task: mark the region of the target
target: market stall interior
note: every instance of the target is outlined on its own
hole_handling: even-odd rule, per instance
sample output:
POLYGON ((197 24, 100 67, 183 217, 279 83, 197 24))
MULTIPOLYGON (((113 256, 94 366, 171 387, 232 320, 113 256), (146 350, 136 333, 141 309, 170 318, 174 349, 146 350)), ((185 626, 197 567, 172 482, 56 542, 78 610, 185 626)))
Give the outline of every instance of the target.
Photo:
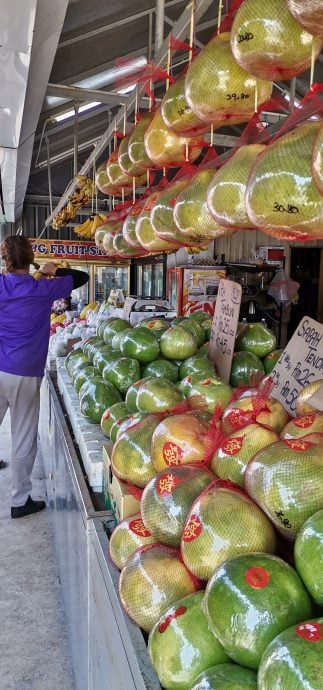
MULTIPOLYGON (((256 690, 323 690, 323 601, 323 171, 322 0, 158 0, 116 1, 61 0, 56 8, 47 0, 3 0, 3 48, 0 63, 6 76, 0 98, 0 164, 1 238, 20 233, 30 237, 37 265, 51 261, 89 271, 89 289, 72 295, 70 304, 54 304, 50 327, 50 348, 41 393, 40 445, 65 605, 77 690, 256 690)), ((32 278, 47 280, 37 269, 32 278)))

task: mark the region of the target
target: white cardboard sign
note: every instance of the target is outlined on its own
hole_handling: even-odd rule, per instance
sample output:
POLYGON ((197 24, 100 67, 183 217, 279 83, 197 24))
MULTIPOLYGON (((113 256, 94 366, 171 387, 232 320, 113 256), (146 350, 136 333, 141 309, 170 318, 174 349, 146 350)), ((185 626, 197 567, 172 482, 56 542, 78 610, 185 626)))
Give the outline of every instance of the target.
POLYGON ((236 332, 238 323, 242 293, 242 288, 240 284, 230 280, 225 279, 221 279, 219 285, 212 325, 209 349, 209 357, 215 364, 220 377, 224 380, 228 382, 230 378, 231 367, 235 343, 236 332))
POLYGON ((279 400, 290 415, 296 416, 296 403, 297 397, 303 387, 318 380, 323 379, 323 324, 320 323, 309 317, 305 316, 301 321, 288 344, 281 355, 271 375, 274 381, 274 386, 271 396, 279 400))

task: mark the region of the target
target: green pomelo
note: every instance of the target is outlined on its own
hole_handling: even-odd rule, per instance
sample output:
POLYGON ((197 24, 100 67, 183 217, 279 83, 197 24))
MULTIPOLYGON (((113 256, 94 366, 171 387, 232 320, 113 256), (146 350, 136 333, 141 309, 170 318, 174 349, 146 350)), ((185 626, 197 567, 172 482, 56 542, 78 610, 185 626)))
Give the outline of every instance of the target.
POLYGON ((311 600, 296 571, 281 559, 273 555, 252 553, 231 558, 221 565, 208 581, 205 597, 206 610, 210 627, 228 655, 236 662, 257 671, 263 653, 271 641, 286 628, 310 617, 312 613, 311 600))
POLYGON ((114 252, 122 258, 129 258, 133 257, 137 255, 137 251, 135 248, 128 244, 124 237, 123 232, 123 223, 115 235, 113 239, 113 246, 114 252))
POLYGON ((246 193, 246 206, 249 217, 255 225, 266 232, 282 239, 291 237, 295 238, 305 236, 314 240, 323 238, 323 215, 322 198, 313 180, 312 169, 312 154, 313 146, 321 124, 314 122, 307 122, 285 134, 271 144, 258 158, 251 172, 248 182, 246 193))
POLYGON ((188 392, 187 396, 194 407, 205 407, 209 412, 213 413, 217 407, 220 407, 223 411, 231 399, 232 394, 232 390, 230 386, 220 379, 212 378, 207 378, 192 384, 188 392))
POLYGON ((99 322, 96 329, 97 335, 98 336, 102 339, 103 338, 103 334, 105 327, 111 323, 116 320, 116 317, 110 317, 100 320, 99 322))
POLYGON ((97 359, 97 366, 100 372, 101 376, 105 367, 110 363, 117 360, 121 357, 121 353, 117 350, 113 351, 111 348, 110 351, 102 352, 100 358, 97 359))
POLYGON ((104 195, 109 194, 113 194, 114 192, 106 171, 106 161, 97 168, 95 176, 95 181, 97 189, 104 195))
POLYGON ((139 387, 136 400, 136 403, 138 410, 151 413, 156 412, 161 412, 172 408, 183 401, 184 397, 180 390, 170 381, 160 377, 158 378, 151 378, 146 381, 139 387))
POLYGON ((253 354, 260 358, 266 357, 269 354, 276 348, 276 338, 273 332, 261 323, 249 323, 244 327, 236 338, 235 349, 237 351, 245 351, 253 354))
POLYGON ((181 536, 188 512, 195 500, 199 495, 214 478, 213 474, 207 470, 184 465, 180 467, 173 467, 160 472, 157 476, 152 478, 145 488, 141 500, 141 512, 145 524, 155 538, 156 542, 176 547, 180 547, 181 536))
POLYGON ((145 168, 134 164, 130 159, 128 149, 130 136, 128 133, 121 141, 119 145, 118 154, 118 162, 121 169, 125 174, 131 177, 134 177, 142 175, 145 173, 145 168))
POLYGON ((187 318, 194 320, 192 321, 197 321, 201 323, 204 322, 205 319, 208 318, 208 314, 204 311, 201 309, 197 309, 196 311, 187 314, 187 318))
POLYGON ((236 387, 240 384, 249 385, 251 376, 259 373, 264 375, 265 372, 263 364, 257 356, 248 352, 237 352, 233 354, 230 378, 230 382, 231 386, 236 387))
POLYGON ((144 136, 147 128, 153 118, 153 113, 147 111, 139 120, 129 138, 128 151, 130 159, 135 165, 148 169, 152 167, 152 162, 148 156, 146 150, 144 143, 144 136))
POLYGON ((288 422, 281 432, 281 440, 300 438, 314 433, 323 434, 323 413, 313 412, 295 418, 288 422))
POLYGON ((213 319, 212 318, 208 318, 201 322, 201 324, 204 330, 205 339, 208 341, 210 340, 212 327, 212 323, 213 319))
POLYGON ((205 342, 199 349, 198 347, 198 354, 204 356, 208 357, 209 351, 209 342, 205 342))
POLYGON ((178 550, 160 545, 154 544, 138 550, 128 559, 120 575, 119 586, 119 593, 122 604, 130 617, 145 631, 149 633, 165 610, 175 602, 192 593, 199 588, 198 584, 188 571, 180 559, 178 550))
POLYGON ((181 379, 182 379, 190 375, 201 373, 203 378, 212 377, 216 374, 215 367, 213 363, 206 357, 201 356, 197 354, 191 357, 190 357, 184 361, 181 365, 179 369, 179 375, 181 379))
POLYGON ((117 333, 113 336, 111 346, 113 350, 118 351, 119 351, 119 356, 121 356, 122 352, 121 345, 122 343, 124 338, 128 332, 132 331, 132 329, 129 325, 129 328, 124 329, 124 330, 117 333))
POLYGON ((123 520, 116 526, 111 535, 109 543, 109 550, 110 556, 115 565, 121 570, 125 566, 127 559, 143 546, 149 545, 154 543, 154 538, 144 524, 140 512, 123 520))
POLYGON ((116 421, 127 416, 129 413, 126 406, 124 402, 118 402, 106 409, 101 418, 101 430, 105 436, 110 437, 111 428, 116 421))
POLYGON ((141 212, 137 218, 135 229, 137 240, 141 245, 145 249, 149 251, 167 251, 177 246, 175 244, 171 245, 170 242, 160 239, 155 232, 150 220, 150 215, 154 204, 158 199, 160 192, 155 192, 150 195, 145 203, 141 212))
POLYGON ((138 411, 138 409, 136 404, 137 394, 140 386, 152 377, 147 376, 140 379, 130 385, 126 393, 125 402, 129 413, 132 414, 138 411))
POLYGON ((179 316, 175 318, 172 321, 171 325, 173 326, 178 325, 183 321, 185 317, 183 316, 179 316))
POLYGON ((200 53, 192 62, 186 74, 185 87, 185 97, 193 112, 201 119, 207 122, 212 122, 218 125, 224 124, 229 125, 249 121, 254 112, 255 102, 255 93, 257 88, 257 102, 258 106, 270 99, 272 91, 272 82, 254 78, 238 65, 231 52, 230 39, 230 33, 225 32, 218 35, 210 40, 200 53))
POLYGON ((152 435, 160 420, 159 416, 150 415, 146 415, 142 420, 129 425, 123 432, 119 434, 112 451, 111 460, 113 471, 117 477, 138 487, 143 488, 155 474, 151 461, 150 452, 152 435))
POLYGON ((178 380, 178 367, 172 362, 168 360, 164 359, 157 359, 146 366, 143 370, 143 376, 152 378, 154 377, 159 378, 159 377, 167 379, 174 383, 178 380))
POLYGON ((141 363, 146 364, 155 360, 156 360, 159 354, 159 345, 154 333, 147 328, 142 327, 138 327, 128 332, 127 333, 122 340, 121 345, 121 351, 124 356, 133 358, 137 360, 141 363))
POLYGON ((321 690, 323 686, 323 667, 322 663, 323 651, 323 618, 316 618, 292 627, 279 634, 268 646, 262 658, 258 673, 258 687, 262 690, 299 690, 321 690))
POLYGON ((258 424, 249 424, 242 429, 229 435, 213 455, 211 463, 211 470, 221 479, 228 480, 242 487, 244 486, 244 474, 248 463, 258 451, 279 440, 279 436, 273 431, 258 424))
POLYGON ((323 606, 323 510, 320 510, 307 519, 299 531, 295 542, 294 555, 296 568, 308 591, 316 603, 323 606))
POLYGON ((209 626, 204 609, 204 591, 191 594, 175 602, 171 607, 166 609, 150 633, 148 644, 148 650, 152 664, 156 671, 162 686, 167 690, 187 690, 199 674, 210 666, 223 663, 229 660, 221 645, 214 637, 209 626))
POLYGON ((210 442, 210 415, 203 410, 199 411, 197 410, 180 414, 167 415, 160 423, 153 434, 151 449, 151 459, 156 473, 178 465, 192 464, 204 462, 208 459, 210 442))
POLYGON ((105 234, 102 242, 103 248, 103 252, 110 256, 114 256, 114 250, 113 243, 116 233, 120 230, 122 226, 122 222, 115 222, 111 223, 109 228, 105 234))
POLYGON ((270 374, 273 370, 283 351, 283 349, 282 348, 271 351, 265 358, 264 357, 263 364, 266 375, 270 374))
POLYGON ((120 357, 120 358, 107 364, 104 368, 102 374, 104 380, 114 385, 117 390, 123 395, 125 395, 130 385, 136 382, 140 378, 141 374, 140 366, 137 360, 127 357, 120 357))
POLYGON ((80 388, 79 393, 78 392, 80 401, 83 395, 88 389, 92 384, 100 383, 104 382, 101 375, 96 375, 94 376, 86 379, 80 388))
POLYGON ((190 137, 180 136, 166 126, 161 114, 160 107, 155 112, 153 118, 146 131, 144 137, 145 148, 149 158, 155 166, 160 167, 166 166, 171 167, 176 167, 182 165, 187 161, 194 162, 202 152, 203 146, 201 143, 201 137, 190 137))
POLYGON ((123 319, 116 319, 109 323, 105 328, 103 332, 103 339, 105 343, 111 346, 112 344, 112 340, 116 333, 120 332, 130 327, 129 322, 123 319))
MULTIPOLYGON (((115 437, 116 435, 115 441, 126 431, 131 427, 133 427, 138 423, 142 421, 148 414, 141 412, 136 412, 129 415, 122 420, 118 422, 118 429, 115 429, 115 437)), ((114 424, 111 431, 112 434, 114 424)))
POLYGON ((180 325, 184 328, 190 332, 196 337, 198 346, 199 348, 205 341, 204 329, 198 320, 185 317, 180 325))
POLYGON ((93 357, 93 364, 99 371, 101 373, 104 365, 105 359, 104 360, 105 355, 110 355, 113 350, 112 346, 106 345, 105 344, 102 348, 96 349, 96 351, 93 357))
POLYGON ((95 367, 90 365, 86 365, 79 370, 75 376, 73 381, 74 389, 78 394, 82 386, 85 382, 93 377, 98 375, 98 369, 95 367))
POLYGON ((184 360, 196 354, 198 346, 196 337, 190 332, 180 325, 171 326, 161 337, 160 342, 160 350, 163 357, 173 360, 184 360))
POLYGON ((182 391, 186 398, 187 397, 188 397, 190 389, 195 383, 199 383, 201 380, 201 374, 204 378, 204 376, 203 372, 199 372, 194 374, 190 374, 177 383, 178 388, 182 391))
POLYGON ((321 195, 323 195, 323 127, 322 125, 317 134, 314 144, 312 155, 312 168, 313 178, 316 185, 321 195))
POLYGON ((193 241, 198 240, 208 241, 221 236, 233 234, 234 230, 225 228, 217 223, 211 215, 207 205, 207 189, 214 175, 214 170, 210 169, 198 171, 187 184, 177 198, 174 208, 174 220, 179 231, 183 237, 193 241))
POLYGON ((311 443, 302 439, 292 439, 278 442, 258 452, 248 465, 245 474, 245 486, 248 493, 270 518, 277 529, 284 537, 290 540, 294 540, 305 520, 318 510, 323 508, 323 446, 311 443))
POLYGON ((151 210, 150 219, 153 228, 157 236, 164 241, 176 241, 184 243, 188 238, 183 237, 176 225, 174 219, 174 206, 178 196, 187 184, 187 179, 181 179, 171 184, 171 185, 166 191, 162 192, 157 201, 151 210))
POLYGON ((256 422, 259 424, 271 429, 277 433, 280 433, 290 418, 283 406, 278 400, 266 396, 261 397, 251 394, 244 394, 240 398, 230 403, 223 413, 222 424, 222 428, 225 434, 229 434, 242 429, 251 423, 256 422))
POLYGON ((89 384, 86 390, 80 398, 80 410, 82 415, 91 421, 99 424, 102 416, 106 409, 115 403, 121 401, 121 397, 117 389, 112 384, 108 383, 103 380, 99 381, 96 380, 97 377, 93 377, 93 379, 89 381, 89 384))
POLYGON ((231 663, 229 664, 220 664, 208 669, 197 677, 194 683, 188 690, 257 690, 257 674, 253 671, 231 663))
MULTIPOLYGON (((72 376, 71 376, 73 385, 74 387, 75 379, 80 372, 89 367, 95 367, 93 363, 94 362, 89 363, 87 361, 83 362, 82 362, 77 366, 72 367, 72 376)), ((96 375, 100 374, 99 373, 97 369, 96 371, 96 375)))
POLYGON ((241 554, 255 552, 274 553, 276 545, 275 533, 271 523, 267 517, 251 499, 238 488, 216 479, 198 498, 190 509, 183 531, 181 543, 181 553, 185 564, 196 577, 207 580, 220 565, 228 559, 241 554))
POLYGON ((254 227, 247 214, 245 202, 245 195, 247 182, 251 168, 260 152, 264 150, 266 146, 259 144, 242 145, 228 161, 222 165, 219 171, 215 173, 209 185, 207 193, 207 202, 209 210, 213 218, 221 225, 238 229, 249 229, 254 227))
POLYGON ((203 133, 207 131, 208 127, 205 122, 201 121, 193 112, 186 101, 185 94, 185 77, 178 77, 174 83, 170 85, 163 98, 161 104, 161 111, 162 117, 166 126, 178 134, 182 134, 187 136, 187 133, 191 134, 203 133))
MULTIPOLYGON (((92 336, 86 339, 82 342, 82 348, 83 352, 89 356, 89 353, 91 350, 92 345, 100 343, 102 343, 102 335, 95 335, 97 336, 92 336)), ((73 351, 67 355, 66 360, 77 351, 76 349, 75 351, 73 351)))
POLYGON ((311 34, 323 38, 323 20, 321 0, 306 0, 306 4, 303 0, 287 0, 287 3, 289 10, 298 23, 306 29, 311 34))
POLYGON ((315 57, 319 54, 322 45, 320 39, 315 39, 301 27, 289 11, 286 3, 281 4, 279 0, 268 0, 264 6, 263 0, 246 0, 237 12, 231 30, 231 46, 233 55, 238 64, 249 73, 261 79, 280 80, 289 80, 305 71, 311 65, 312 43, 315 57), (249 40, 242 40, 247 36, 249 40))
POLYGON ((143 202, 137 201, 132 207, 124 221, 122 228, 123 236, 126 242, 132 247, 138 250, 143 248, 139 242, 138 242, 135 230, 136 222, 138 217, 142 210, 143 206, 143 202))
POLYGON ((139 323, 136 327, 136 328, 140 328, 144 327, 154 332, 157 330, 158 331, 162 329, 167 329, 168 325, 163 318, 143 318, 139 323))
POLYGON ((73 359, 69 360, 68 367, 68 372, 71 378, 74 379, 74 377, 80 369, 82 367, 86 366, 90 366, 94 363, 92 363, 92 358, 87 355, 80 350, 79 351, 79 355, 73 359))

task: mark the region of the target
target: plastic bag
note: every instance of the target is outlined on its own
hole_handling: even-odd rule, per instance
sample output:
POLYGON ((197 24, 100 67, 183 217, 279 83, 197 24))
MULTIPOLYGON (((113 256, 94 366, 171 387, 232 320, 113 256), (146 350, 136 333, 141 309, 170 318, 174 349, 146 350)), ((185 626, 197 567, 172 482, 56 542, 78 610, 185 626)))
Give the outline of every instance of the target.
POLYGON ((269 286, 268 291, 268 295, 272 296, 278 304, 282 304, 286 307, 290 304, 297 294, 300 284, 288 277, 284 269, 280 269, 275 275, 269 286))

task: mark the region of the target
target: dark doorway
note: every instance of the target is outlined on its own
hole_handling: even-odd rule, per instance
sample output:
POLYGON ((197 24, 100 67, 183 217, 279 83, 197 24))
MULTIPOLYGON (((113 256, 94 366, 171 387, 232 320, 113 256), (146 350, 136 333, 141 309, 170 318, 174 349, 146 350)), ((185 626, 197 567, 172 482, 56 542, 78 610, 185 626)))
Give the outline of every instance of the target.
POLYGON ((290 319, 288 326, 288 340, 292 336, 300 321, 304 315, 310 316, 314 319, 318 319, 319 282, 321 249, 317 248, 312 248, 299 247, 295 248, 291 248, 291 260, 290 277, 299 283, 300 287, 298 292, 299 296, 299 300, 296 304, 291 306, 290 319))

